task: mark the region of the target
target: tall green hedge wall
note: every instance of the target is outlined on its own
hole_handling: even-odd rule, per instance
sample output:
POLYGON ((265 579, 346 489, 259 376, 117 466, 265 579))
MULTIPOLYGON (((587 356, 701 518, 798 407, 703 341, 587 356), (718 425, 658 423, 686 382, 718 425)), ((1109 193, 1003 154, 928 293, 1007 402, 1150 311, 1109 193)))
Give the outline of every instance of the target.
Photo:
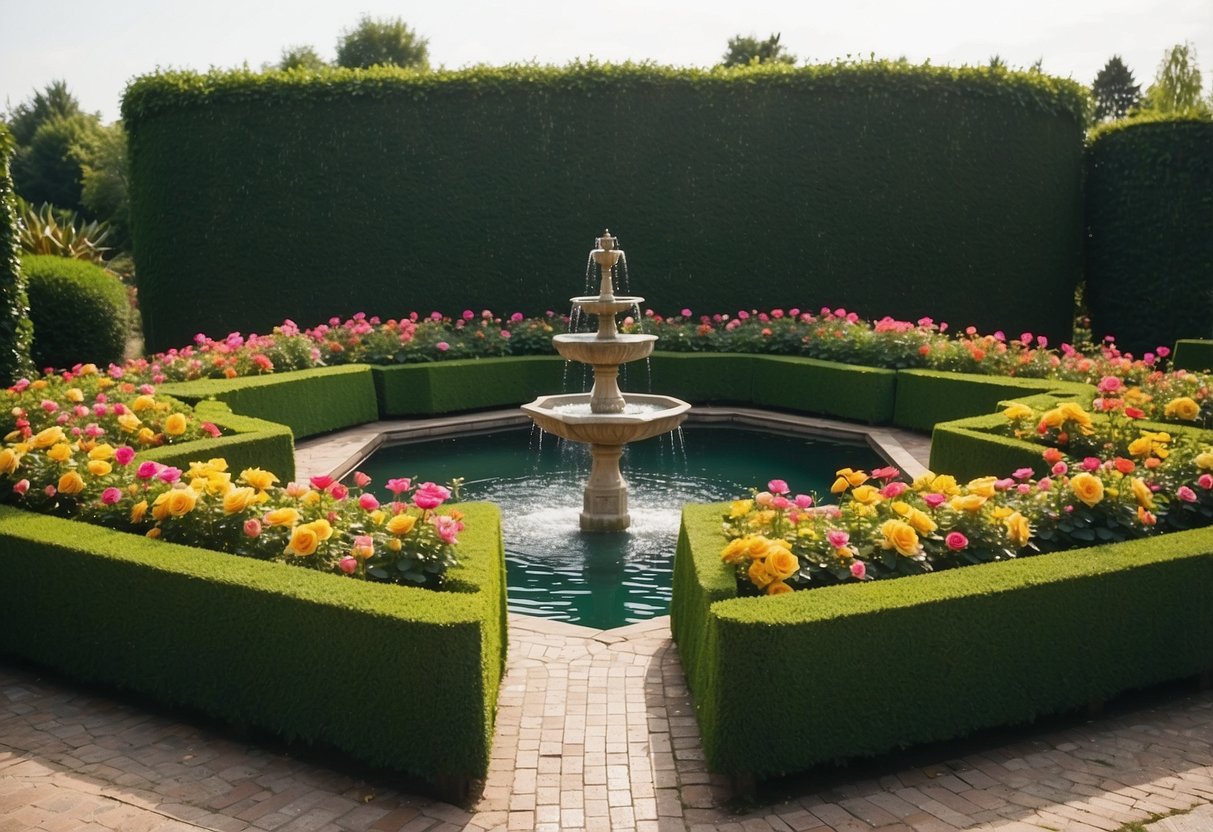
POLYGON ((25 279, 21 273, 18 252, 15 198, 10 172, 10 163, 15 147, 14 141, 7 127, 0 122, 0 385, 8 385, 21 374, 32 369, 30 354, 32 339, 32 325, 29 319, 29 308, 25 279))
POLYGON ((126 92, 122 110, 130 136, 134 242, 147 347, 158 350, 186 343, 197 331, 264 330, 288 316, 308 325, 343 313, 476 308, 529 312, 560 307, 583 290, 586 253, 605 225, 618 234, 633 263, 629 288, 655 308, 715 311, 785 304, 845 306, 866 315, 932 316, 955 324, 1068 336, 1072 291, 1081 263, 1082 112, 1086 99, 1078 85, 1039 74, 873 63, 796 68, 674 69, 648 65, 490 68, 428 73, 389 69, 278 73, 163 73, 135 80, 126 92))
POLYGON ((1213 337, 1213 120, 1163 119, 1114 126, 1094 133, 1087 152, 1087 295, 1094 331, 1100 335, 1113 334, 1121 346, 1138 354, 1161 345, 1170 347, 1177 339, 1213 337))

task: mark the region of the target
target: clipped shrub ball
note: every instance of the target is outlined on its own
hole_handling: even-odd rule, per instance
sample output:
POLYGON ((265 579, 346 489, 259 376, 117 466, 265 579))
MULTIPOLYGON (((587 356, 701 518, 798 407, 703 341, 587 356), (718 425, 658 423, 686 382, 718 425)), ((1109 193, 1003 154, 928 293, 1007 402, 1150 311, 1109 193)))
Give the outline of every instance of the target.
POLYGON ((23 257, 21 268, 28 281, 30 315, 34 328, 32 355, 36 368, 69 368, 78 363, 91 362, 101 365, 122 361, 128 336, 131 310, 126 288, 113 276, 97 265, 80 260, 49 255, 23 257))

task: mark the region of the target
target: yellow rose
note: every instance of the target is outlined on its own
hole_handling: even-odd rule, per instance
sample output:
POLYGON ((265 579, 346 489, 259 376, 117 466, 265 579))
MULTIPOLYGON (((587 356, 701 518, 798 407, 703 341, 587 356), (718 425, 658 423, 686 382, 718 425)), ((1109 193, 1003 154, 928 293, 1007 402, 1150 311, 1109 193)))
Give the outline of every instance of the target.
POLYGON ((1166 459, 1169 454, 1167 447, 1171 440, 1170 434, 1165 432, 1158 432, 1142 431, 1140 437, 1131 442, 1128 448, 1130 455, 1144 457, 1152 455, 1156 456, 1160 459, 1166 459))
POLYGON ((391 538, 386 541, 386 545, 388 549, 394 552, 399 552, 402 547, 401 541, 395 538, 391 538))
POLYGON ((66 437, 62 428, 58 426, 52 426, 41 431, 33 436, 30 441, 30 444, 33 449, 43 449, 48 448, 57 443, 66 441, 66 437))
POLYGON ((48 458, 60 463, 64 463, 70 460, 72 456, 72 451, 70 446, 65 443, 58 443, 50 448, 47 452, 48 458))
POLYGON ((132 523, 140 523, 143 519, 149 507, 149 506, 146 500, 141 500, 132 507, 130 515, 130 519, 132 523))
POLYGON ((184 516, 195 508, 197 498, 195 493, 189 489, 176 488, 168 492, 166 503, 169 515, 176 517, 184 516))
POLYGON ((919 509, 911 508, 910 512, 905 515, 905 521, 915 529, 919 534, 928 535, 935 531, 938 527, 937 523, 928 515, 919 509))
POLYGON ((240 479, 257 490, 264 491, 271 487, 273 484, 279 482, 279 479, 272 473, 259 468, 247 468, 240 472, 240 479))
POLYGON ((149 395, 140 395, 131 402, 131 409, 136 412, 141 412, 153 408, 155 404, 155 399, 149 395))
POLYGON ((722 551, 721 556, 722 561, 732 564, 740 563, 748 559, 747 549, 748 547, 748 541, 743 538, 735 538, 728 543, 722 551))
MULTIPOLYGON (((79 369, 76 374, 80 376, 93 375, 97 374, 98 370, 96 364, 90 362, 82 365, 79 369)), ((100 379, 99 383, 111 381, 106 379, 100 379)))
POLYGON ((265 524, 271 526, 294 526, 299 523, 301 516, 298 510, 290 507, 286 507, 272 510, 265 515, 264 520, 265 524))
POLYGON ((1035 412, 1030 408, 1022 404, 1016 403, 1003 410, 1003 414, 1007 419, 1012 421, 1026 419, 1031 419, 1035 417, 1035 412))
POLYGON ((67 472, 61 476, 58 482, 57 488, 60 493, 71 495, 77 494, 84 490, 85 486, 84 480, 75 470, 67 472))
POLYGON ((89 460, 87 464, 87 469, 93 476, 100 477, 106 476, 112 471, 112 467, 110 463, 103 460, 89 460))
POLYGON ((183 414, 174 412, 164 420, 164 432, 170 436, 180 436, 184 434, 188 427, 188 420, 183 414))
POLYGON ((91 448, 88 453, 89 460, 100 460, 107 461, 113 458, 114 452, 114 448, 110 445, 106 443, 102 443, 91 448))
POLYGON ((1194 458, 1194 462, 1199 468, 1208 470, 1213 468, 1213 451, 1205 450, 1200 453, 1194 458))
POLYGON ((731 503, 729 516, 732 518, 740 518, 746 516, 752 509, 754 504, 753 500, 745 499, 747 500, 736 500, 731 503))
POLYGON ((136 431, 141 424, 141 420, 131 412, 126 412, 118 416, 116 420, 120 427, 125 431, 129 433, 136 431))
POLYGON ((15 472, 19 466, 21 457, 13 450, 9 448, 4 448, 0 450, 0 473, 7 474, 11 474, 15 472))
POLYGON ((286 553, 301 556, 311 555, 316 551, 320 542, 329 539, 333 532, 331 525, 325 519, 320 519, 307 523, 301 524, 293 529, 290 541, 287 546, 286 553))
POLYGON ((84 402, 84 394, 82 390, 78 388, 70 388, 65 391, 65 396, 70 402, 78 404, 84 402))
POLYGON ((855 471, 850 468, 843 468, 836 472, 837 479, 833 484, 831 488, 832 493, 838 494, 843 492, 850 488, 858 487, 868 480, 868 475, 862 471, 855 471))
POLYGON ((1164 410, 1164 415, 1169 418, 1176 418, 1182 420, 1191 421, 1195 420, 1199 417, 1201 408, 1199 404, 1189 397, 1184 396, 1174 399, 1166 404, 1164 410))
POLYGON ((389 519, 386 526, 387 531, 396 535, 404 535, 409 533, 415 525, 417 518, 410 514, 403 512, 389 519))
POLYGON ((890 519, 881 524, 880 531, 883 537, 881 547, 885 549, 893 549, 903 556, 914 556, 920 552, 920 546, 918 534, 912 526, 902 520, 890 519))
POLYGON ((995 484, 997 477, 989 476, 972 480, 966 486, 967 493, 976 494, 988 498, 992 497, 996 494, 995 484))
POLYGON ((949 504, 952 509, 958 511, 964 511, 974 513, 980 511, 986 502, 987 498, 977 494, 970 494, 966 495, 953 497, 949 504))
POLYGON ((1057 408, 1065 421, 1073 421, 1078 427, 1081 434, 1090 435, 1093 431, 1092 421, 1090 416, 1081 406, 1074 402, 1064 402, 1057 408))
POLYGON ((1070 487, 1078 499, 1089 507, 1096 505, 1104 498, 1104 485, 1098 477, 1086 472, 1081 472, 1070 479, 1070 487))
POLYGON ((779 595, 791 593, 795 590, 781 580, 777 580, 772 582, 766 587, 766 595, 779 595))
POLYGON ((375 525, 382 525, 387 517, 386 513, 381 509, 376 509, 368 514, 368 519, 375 525))
POLYGON ((768 571, 776 581, 781 581, 797 573, 800 569, 799 559, 788 549, 773 545, 769 551, 765 563, 768 571))
POLYGON ((760 559, 757 559, 752 561, 747 572, 747 576, 753 585, 760 589, 764 589, 774 580, 767 567, 764 561, 760 559))
POLYGON ((952 475, 942 474, 931 477, 929 491, 941 493, 949 496, 959 493, 960 489, 956 480, 952 475))
POLYGON ((1153 492, 1145 482, 1140 478, 1134 477, 1130 483, 1132 492, 1139 506, 1146 509, 1151 509, 1153 506, 1153 492))
POLYGON ((1008 532, 1008 536, 1012 543, 1019 547, 1025 546, 1029 541, 1031 534, 1031 529, 1027 518, 1018 512, 1014 512, 1004 520, 1004 524, 1008 532))
POLYGON ((257 491, 249 486, 230 489, 223 497, 223 509, 225 514, 229 515, 241 512, 245 510, 256 501, 257 491))
POLYGON ((135 438, 142 444, 147 445, 153 444, 156 439, 156 433, 146 426, 139 428, 135 438))
POLYGON ((299 499, 304 505, 313 506, 320 502, 321 497, 319 493, 313 490, 309 490, 299 499))
POLYGON ((853 490, 851 495, 854 500, 864 505, 874 505, 882 500, 879 490, 871 485, 861 485, 853 490))

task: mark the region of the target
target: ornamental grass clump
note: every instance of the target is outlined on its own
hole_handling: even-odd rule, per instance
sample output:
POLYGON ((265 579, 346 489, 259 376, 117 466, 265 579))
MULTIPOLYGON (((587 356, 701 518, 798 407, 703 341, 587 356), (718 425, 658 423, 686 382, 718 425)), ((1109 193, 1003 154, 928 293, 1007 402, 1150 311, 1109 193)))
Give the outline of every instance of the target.
POLYGON ((385 505, 364 488, 371 479, 356 474, 357 487, 350 488, 328 477, 314 477, 306 483, 280 484, 276 475, 256 467, 232 473, 223 458, 190 463, 188 471, 151 461, 139 461, 131 445, 114 445, 82 435, 74 439, 57 424, 0 449, 0 500, 31 510, 81 520, 158 539, 378 581, 440 588, 448 568, 454 564, 458 535, 464 528, 459 511, 437 511, 451 496, 450 490, 429 481, 414 487, 410 479, 395 479, 386 483, 394 498, 385 505))
POLYGON ((1123 420, 1098 419, 1070 402, 1040 415, 1018 405, 1007 410, 1008 422, 1047 440, 1065 439, 1073 456, 1051 445, 1041 452, 1049 473, 1038 479, 1031 468, 1022 468, 1005 477, 985 476, 962 484, 949 475, 928 473, 907 483, 893 467, 867 471, 840 469, 831 489, 839 503, 815 508, 813 495, 792 495, 786 481, 772 480, 765 489, 732 504, 722 523, 728 541, 720 557, 734 567, 744 592, 773 595, 817 586, 911 575, 1106 542, 1114 542, 1213 524, 1213 447, 1185 436, 1177 439, 1165 432, 1143 429, 1123 420))

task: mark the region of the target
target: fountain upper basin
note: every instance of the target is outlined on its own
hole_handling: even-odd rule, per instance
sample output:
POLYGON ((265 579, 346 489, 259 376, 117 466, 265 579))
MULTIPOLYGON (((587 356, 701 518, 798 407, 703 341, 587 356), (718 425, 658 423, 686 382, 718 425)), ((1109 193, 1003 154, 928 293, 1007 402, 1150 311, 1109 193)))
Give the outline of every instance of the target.
POLYGON ((657 336, 648 334, 618 334, 612 338, 601 338, 595 333, 569 333, 554 336, 553 341, 556 350, 566 359, 592 365, 619 365, 647 357, 653 351, 657 336))
POLYGON ((608 315, 612 316, 621 312, 636 308, 644 301, 644 297, 634 296, 611 296, 607 298, 600 296, 580 296, 571 298, 570 302, 585 312, 592 315, 608 315))
POLYGON ((596 445, 621 445, 650 438, 672 431, 684 421, 691 405, 673 397, 644 394, 627 394, 624 413, 595 414, 590 412, 590 393, 542 396, 521 407, 542 430, 568 440, 596 445))

